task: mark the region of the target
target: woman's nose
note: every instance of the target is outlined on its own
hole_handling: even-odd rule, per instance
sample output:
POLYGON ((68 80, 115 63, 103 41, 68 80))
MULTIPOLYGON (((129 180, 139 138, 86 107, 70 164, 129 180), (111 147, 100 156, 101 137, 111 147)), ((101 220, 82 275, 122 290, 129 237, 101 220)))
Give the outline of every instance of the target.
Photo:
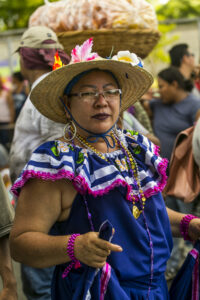
POLYGON ((103 93, 99 93, 98 97, 96 99, 95 104, 98 105, 103 105, 103 106, 108 104, 108 103, 103 93))

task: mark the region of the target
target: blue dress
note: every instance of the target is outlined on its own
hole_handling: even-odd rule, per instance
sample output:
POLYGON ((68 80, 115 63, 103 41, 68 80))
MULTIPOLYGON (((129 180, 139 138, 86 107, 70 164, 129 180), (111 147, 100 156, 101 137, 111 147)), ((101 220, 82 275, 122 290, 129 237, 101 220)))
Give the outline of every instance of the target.
POLYGON ((165 171, 167 166, 166 160, 159 157, 158 148, 145 137, 135 132, 128 132, 119 135, 121 140, 133 154, 138 166, 140 180, 143 191, 147 199, 143 213, 136 220, 133 216, 132 209, 131 192, 137 195, 138 190, 132 177, 123 152, 119 150, 105 154, 107 162, 89 150, 59 141, 47 142, 35 150, 29 162, 11 189, 17 196, 21 188, 29 178, 40 178, 46 180, 57 180, 64 178, 71 180, 78 193, 75 198, 68 219, 62 222, 55 223, 51 232, 56 235, 65 235, 75 233, 86 233, 91 231, 91 222, 95 231, 99 231, 101 224, 108 220, 116 230, 111 242, 121 245, 123 249, 121 253, 113 252, 108 257, 106 265, 100 270, 96 270, 81 263, 81 267, 70 271, 67 277, 62 278, 63 272, 69 263, 56 266, 52 282, 52 300, 77 299, 108 300, 126 300, 130 299, 139 300, 147 299, 154 300, 167 300, 169 296, 164 274, 172 246, 172 239, 169 221, 164 202, 161 192, 165 185, 166 181, 165 171), (91 220, 88 217, 88 209, 91 214, 91 220))

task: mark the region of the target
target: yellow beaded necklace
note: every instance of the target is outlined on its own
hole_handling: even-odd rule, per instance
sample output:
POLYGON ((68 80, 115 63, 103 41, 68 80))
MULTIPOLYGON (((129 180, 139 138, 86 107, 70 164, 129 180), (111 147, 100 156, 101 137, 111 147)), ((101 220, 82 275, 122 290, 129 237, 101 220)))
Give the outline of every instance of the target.
MULTIPOLYGON (((135 194, 134 196, 132 191, 131 196, 131 197, 133 205, 133 209, 132 210, 133 216, 137 219, 144 210, 146 201, 146 198, 141 187, 139 176, 139 172, 136 161, 135 160, 132 154, 122 141, 119 140, 117 136, 115 136, 112 131, 112 133, 111 134, 116 143, 117 143, 122 150, 126 157, 129 168, 137 183, 139 192, 139 197, 141 206, 141 210, 135 205, 136 199, 135 194)), ((91 145, 86 141, 86 139, 81 136, 77 133, 76 136, 80 143, 87 148, 93 152, 102 159, 108 162, 109 162, 105 155, 97 150, 91 145)))

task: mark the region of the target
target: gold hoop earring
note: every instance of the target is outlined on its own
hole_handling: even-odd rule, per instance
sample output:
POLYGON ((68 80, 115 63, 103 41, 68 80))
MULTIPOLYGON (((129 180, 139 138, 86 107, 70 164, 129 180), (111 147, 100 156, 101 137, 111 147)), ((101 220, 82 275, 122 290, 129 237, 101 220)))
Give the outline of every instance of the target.
POLYGON ((68 142, 74 139, 76 136, 77 131, 76 126, 72 120, 70 120, 65 126, 63 130, 63 138, 68 142), (66 133, 68 137, 69 136, 67 139, 66 135, 66 133), (72 127, 73 129, 70 128, 72 127))

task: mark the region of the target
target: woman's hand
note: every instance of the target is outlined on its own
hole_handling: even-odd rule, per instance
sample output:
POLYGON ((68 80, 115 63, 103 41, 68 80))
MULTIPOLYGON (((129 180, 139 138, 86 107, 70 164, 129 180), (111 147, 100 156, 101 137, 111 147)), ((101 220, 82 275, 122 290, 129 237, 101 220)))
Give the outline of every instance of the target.
POLYGON ((111 251, 120 252, 124 250, 118 245, 114 244, 99 238, 97 232, 90 232, 85 234, 84 234, 77 237, 75 241, 74 250, 75 257, 80 261, 89 266, 96 268, 102 268, 104 265, 108 256, 110 255, 111 251))
POLYGON ((188 233, 190 238, 194 241, 200 238, 200 218, 194 218, 196 219, 192 219, 189 224, 189 226, 188 233))

